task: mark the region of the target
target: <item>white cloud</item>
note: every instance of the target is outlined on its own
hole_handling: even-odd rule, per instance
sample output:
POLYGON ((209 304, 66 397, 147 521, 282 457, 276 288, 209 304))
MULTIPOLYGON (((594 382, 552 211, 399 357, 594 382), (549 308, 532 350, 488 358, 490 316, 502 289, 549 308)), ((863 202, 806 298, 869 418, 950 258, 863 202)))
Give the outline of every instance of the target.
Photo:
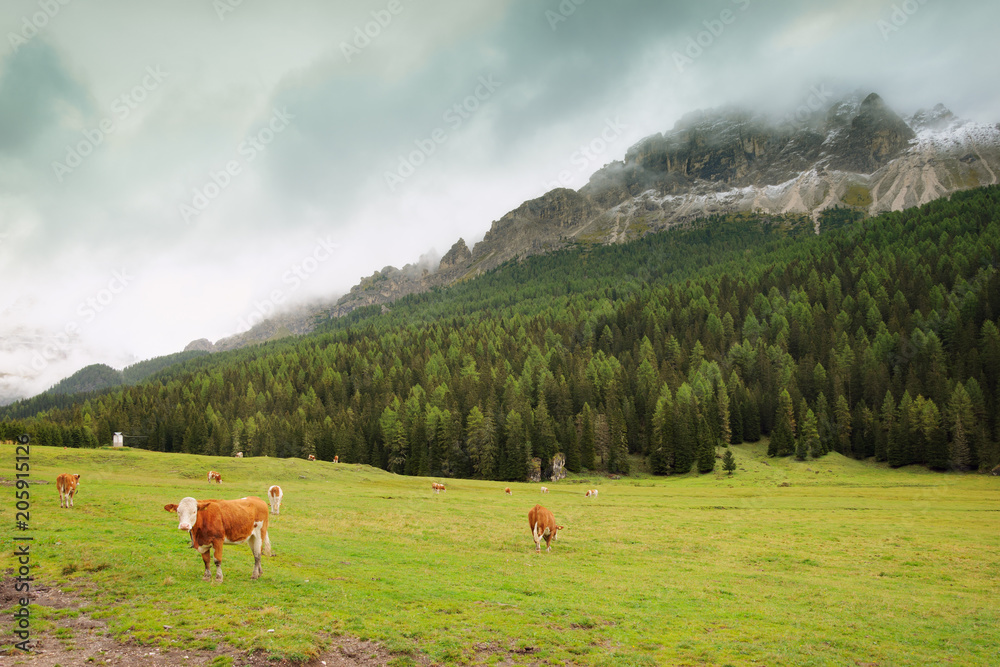
MULTIPOLYGON (((0 334, 0 395, 36 393, 86 364, 101 361, 115 365, 180 350, 192 338, 223 338, 277 289, 289 302, 335 296, 375 269, 414 261, 431 248, 443 254, 460 235, 472 243, 497 219, 569 171, 573 188, 645 135, 669 129, 686 111, 735 102, 795 104, 817 80, 876 90, 905 112, 940 101, 977 120, 1000 121, 1000 65, 990 50, 1000 8, 966 0, 941 6, 927 2, 890 41, 883 40, 874 22, 893 5, 840 0, 812 9, 789 1, 749 4, 745 12, 685 74, 678 74, 671 54, 726 7, 638 0, 584 4, 553 31, 544 13, 559 3, 510 0, 487 3, 399 0, 403 8, 350 63, 339 48, 389 2, 243 3, 221 21, 208 1, 189 0, 155 4, 112 0, 100 3, 70 2, 16 53, 0 43, 0 91, 16 91, 0 99, 0 334), (141 84, 149 66, 169 73, 60 184, 50 165, 114 112, 115 101, 141 84), (447 130, 447 141, 396 191, 387 189, 384 174, 436 128, 447 130), (191 224, 185 224, 177 208, 235 158, 242 171, 191 224), (296 118, 251 162, 238 152, 241 142, 264 127, 275 108, 287 108, 296 118), (78 305, 103 290, 115 271, 125 267, 136 277, 93 321, 83 321, 78 305), (332 238, 342 249, 295 288, 283 278, 291 266, 309 256, 319 238, 332 238), (494 76, 503 84, 456 128, 442 114, 475 91, 481 76, 494 76), (620 118, 627 128, 580 169, 577 151, 600 135, 608 118, 620 118), (72 344, 36 371, 31 359, 72 321, 81 325, 72 344)), ((11 0, 0 18, 0 36, 21 30, 23 18, 38 11, 37 0, 11 0)))

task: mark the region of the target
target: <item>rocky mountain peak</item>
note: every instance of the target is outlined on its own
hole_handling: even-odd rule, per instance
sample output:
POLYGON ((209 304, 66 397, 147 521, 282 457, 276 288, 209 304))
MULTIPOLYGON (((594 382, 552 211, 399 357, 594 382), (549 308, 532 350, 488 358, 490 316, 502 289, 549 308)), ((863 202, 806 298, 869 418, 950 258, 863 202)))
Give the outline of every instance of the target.
POLYGON ((445 255, 441 260, 438 271, 447 271, 454 268, 468 265, 472 260, 472 253, 467 246, 463 238, 460 238, 445 255))

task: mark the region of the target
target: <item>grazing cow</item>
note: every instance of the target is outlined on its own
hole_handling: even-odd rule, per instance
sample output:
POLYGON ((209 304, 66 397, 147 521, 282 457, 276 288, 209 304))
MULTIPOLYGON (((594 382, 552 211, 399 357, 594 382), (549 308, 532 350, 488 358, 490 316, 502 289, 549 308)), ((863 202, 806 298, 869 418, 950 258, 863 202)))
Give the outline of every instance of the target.
POLYGON ((598 491, 597 489, 593 489, 591 492, 591 496, 592 498, 596 498, 598 495, 598 491))
POLYGON ((549 491, 549 489, 547 487, 543 486, 541 487, 540 488, 540 492, 543 493, 548 493, 549 491))
POLYGON ((310 461, 314 461, 316 460, 314 455, 308 455, 308 460, 310 461))
POLYGON ((188 530, 191 540, 191 546, 201 554, 205 565, 204 580, 210 580, 210 552, 214 550, 217 583, 224 580, 221 566, 223 545, 248 543, 254 556, 252 579, 257 579, 262 574, 261 553, 271 555, 271 547, 267 533, 268 525, 268 506, 258 497, 250 497, 237 500, 197 500, 192 497, 186 497, 177 504, 168 504, 163 507, 167 512, 177 512, 179 519, 178 530, 188 530))
POLYGON ((243 452, 238 452, 233 456, 236 458, 243 458, 243 452))
POLYGON ((208 472, 208 481, 210 484, 213 480, 220 484, 221 484, 221 474, 213 470, 208 472))
POLYGON ((63 473, 57 476, 57 490, 59 494, 60 502, 60 508, 73 508, 73 498, 77 490, 79 483, 80 475, 63 473))
POLYGON ((335 463, 339 463, 339 455, 335 455, 333 461, 335 463))
POLYGON ((555 540, 557 535, 557 531, 563 529, 563 526, 556 525, 553 513, 549 510, 540 505, 536 504, 529 512, 528 516, 529 522, 529 526, 532 531, 533 539, 536 545, 536 552, 540 552, 541 539, 545 539, 547 551, 551 551, 551 541, 555 540))
POLYGON ((512 495, 512 492, 510 488, 508 486, 504 491, 506 495, 512 495))
POLYGON ((283 495, 282 490, 279 485, 272 485, 268 490, 268 498, 271 508, 271 513, 277 515, 280 511, 280 506, 283 495))
POLYGON ((446 490, 445 485, 440 483, 432 482, 432 488, 436 494, 446 490))

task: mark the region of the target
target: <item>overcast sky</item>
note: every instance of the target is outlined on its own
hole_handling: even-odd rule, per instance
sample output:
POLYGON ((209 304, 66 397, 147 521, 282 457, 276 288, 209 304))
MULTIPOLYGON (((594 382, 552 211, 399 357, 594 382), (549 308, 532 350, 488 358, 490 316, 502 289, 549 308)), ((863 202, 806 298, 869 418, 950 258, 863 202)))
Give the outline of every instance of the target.
POLYGON ((824 2, 733 0, 694 2, 623 0, 372 0, 336 3, 322 0, 4 0, 0 25, 0 400, 37 393, 91 362, 118 366, 181 350, 192 339, 230 336, 275 296, 285 304, 338 295, 374 270, 415 261, 424 252, 445 253, 460 235, 472 246, 503 213, 559 184, 579 189, 593 172, 645 136, 667 130, 687 111, 733 103, 789 110, 807 102, 811 88, 876 91, 903 114, 941 101, 964 119, 1000 122, 1000 63, 994 47, 1000 4, 965 0, 828 0, 824 2), (602 153, 582 157, 576 150, 602 135, 613 138, 602 153))

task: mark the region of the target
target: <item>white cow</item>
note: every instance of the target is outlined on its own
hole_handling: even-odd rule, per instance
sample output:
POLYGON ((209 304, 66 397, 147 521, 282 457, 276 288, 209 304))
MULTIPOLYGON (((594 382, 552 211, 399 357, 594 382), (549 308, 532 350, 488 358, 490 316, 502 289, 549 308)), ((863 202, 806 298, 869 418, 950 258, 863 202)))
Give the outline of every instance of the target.
POLYGON ((280 511, 280 506, 283 495, 281 488, 277 485, 272 485, 268 490, 268 499, 270 503, 271 513, 277 515, 280 511))

